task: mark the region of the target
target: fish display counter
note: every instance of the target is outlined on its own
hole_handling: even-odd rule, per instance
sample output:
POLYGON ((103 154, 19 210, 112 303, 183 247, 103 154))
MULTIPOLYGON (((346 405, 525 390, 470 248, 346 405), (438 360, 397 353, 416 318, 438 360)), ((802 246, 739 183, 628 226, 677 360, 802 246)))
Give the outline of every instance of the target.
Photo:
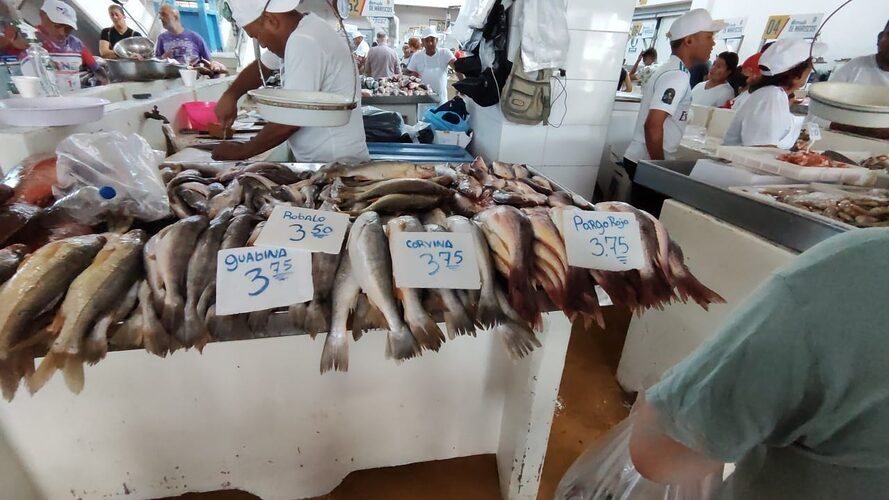
MULTIPOLYGON (((503 498, 535 499, 573 321, 603 323, 599 295, 637 312, 688 302, 704 308, 724 298, 693 275, 674 236, 653 216, 622 203, 591 204, 523 165, 477 160, 453 166, 382 162, 354 165, 163 163, 154 184, 83 219, 73 211, 70 188, 60 200, 55 158, 25 164, 0 190, 0 383, 8 403, 0 405, 0 461, 21 465, 0 471, 0 481, 42 497, 170 496, 195 491, 238 488, 266 498, 312 497, 327 493, 354 470, 489 453, 496 454, 503 498), (170 212, 143 216, 147 199, 164 199, 170 212)), ((86 186, 83 196, 95 196, 95 186, 86 186)))

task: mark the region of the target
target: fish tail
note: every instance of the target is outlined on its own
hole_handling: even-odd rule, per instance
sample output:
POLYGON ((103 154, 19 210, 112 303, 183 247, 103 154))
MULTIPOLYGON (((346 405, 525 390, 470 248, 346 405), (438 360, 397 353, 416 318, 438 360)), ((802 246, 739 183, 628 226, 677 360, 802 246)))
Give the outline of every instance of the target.
POLYGON ((387 336, 386 357, 394 359, 399 361, 409 359, 420 355, 420 349, 414 337, 406 326, 404 326, 396 330, 389 330, 387 336))
POLYGON ((515 360, 520 359, 529 354, 536 348, 542 347, 542 345, 532 330, 521 324, 516 322, 508 321, 495 328, 495 332, 499 333, 504 343, 511 358, 515 360))
POLYGON ((8 362, 4 362, 0 362, 0 391, 3 397, 7 401, 12 401, 18 388, 22 376, 15 369, 15 365, 13 361, 8 362))
POLYGON ((57 370, 64 366, 66 355, 49 351, 43 359, 33 374, 26 379, 27 388, 32 395, 38 392, 50 380, 57 370))
POLYGON ((83 365, 83 359, 79 356, 67 356, 62 367, 64 378, 66 385, 71 392, 75 394, 80 394, 84 388, 85 382, 85 377, 83 365))
POLYGON ((464 311, 450 311, 443 314, 447 329, 449 338, 453 340, 457 336, 467 335, 476 336, 476 329, 472 318, 464 311))
POLYGON ((349 360, 348 347, 348 336, 344 333, 339 333, 329 332, 326 336, 321 358, 320 371, 322 374, 328 371, 333 370, 345 372, 348 371, 349 360))
POLYGON ((272 310, 262 310, 260 311, 255 311, 248 314, 248 326, 253 333, 258 334, 265 333, 268 323, 269 318, 271 314, 272 310))
POLYGON ((304 330, 314 338, 317 334, 326 332, 329 328, 330 309, 326 302, 320 300, 314 300, 307 305, 305 312, 305 317, 304 330))
POLYGON ((686 273, 681 278, 677 288, 681 291, 684 290, 690 298, 705 310, 708 310, 709 304, 723 304, 727 302, 721 295, 709 288, 702 283, 690 273, 686 273))
POLYGON ((436 323, 432 318, 425 314, 421 317, 417 318, 406 318, 408 326, 421 350, 429 350, 438 352, 445 340, 445 337, 436 323))
POLYGON ((488 294, 483 294, 480 298, 478 305, 477 319, 480 325, 484 328, 492 328, 499 320, 502 315, 502 312, 494 292, 488 294))
POLYGON ((524 272, 518 272, 512 271, 508 279, 509 300, 511 305, 522 318, 532 323, 538 321, 539 310, 533 290, 530 286, 530 282, 528 274, 524 272))

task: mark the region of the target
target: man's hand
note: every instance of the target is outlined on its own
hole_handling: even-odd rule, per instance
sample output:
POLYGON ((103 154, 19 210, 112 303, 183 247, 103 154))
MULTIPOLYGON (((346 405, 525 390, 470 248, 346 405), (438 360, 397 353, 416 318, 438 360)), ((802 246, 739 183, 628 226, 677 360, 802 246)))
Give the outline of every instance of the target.
POLYGON ((213 149, 212 154, 212 159, 216 161, 230 161, 243 160, 255 156, 246 142, 228 141, 220 144, 213 149))
POLYGON ((238 98, 234 97, 227 92, 225 92, 218 101, 215 109, 215 113, 220 124, 225 128, 231 127, 237 117, 238 109, 238 98))

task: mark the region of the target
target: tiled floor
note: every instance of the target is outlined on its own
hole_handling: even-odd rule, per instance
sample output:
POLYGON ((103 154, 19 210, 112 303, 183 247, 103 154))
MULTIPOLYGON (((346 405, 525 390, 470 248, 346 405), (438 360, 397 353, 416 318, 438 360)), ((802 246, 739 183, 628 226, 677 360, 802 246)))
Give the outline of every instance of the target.
MULTIPOLYGON (((538 499, 551 499, 561 477, 574 460, 598 436, 623 419, 628 413, 625 397, 614 377, 630 317, 625 313, 609 308, 606 312, 607 329, 603 331, 596 327, 586 331, 575 327, 569 346, 560 392, 560 406, 554 419, 538 499)), ((354 472, 329 494, 313 500, 451 500, 495 500, 500 498, 496 464, 493 454, 354 472)), ((187 500, 255 500, 257 496, 237 491, 227 491, 184 495, 176 499, 187 500)))

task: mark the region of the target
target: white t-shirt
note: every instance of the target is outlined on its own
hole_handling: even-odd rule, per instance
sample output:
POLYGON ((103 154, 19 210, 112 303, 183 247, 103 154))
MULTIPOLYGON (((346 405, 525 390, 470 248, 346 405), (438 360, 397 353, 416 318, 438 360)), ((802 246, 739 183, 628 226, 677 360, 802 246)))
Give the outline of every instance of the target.
POLYGON ((646 146, 644 125, 651 109, 661 110, 669 114, 664 123, 663 147, 666 158, 670 158, 676 151, 684 133, 692 100, 691 97, 690 76, 686 67, 678 57, 672 55, 668 61, 659 67, 644 89, 633 139, 624 155, 628 159, 634 162, 650 159, 646 146))
POLYGON ((354 52, 355 55, 359 57, 366 57, 369 51, 370 47, 366 40, 362 40, 362 41, 357 47, 354 52))
POLYGON ((420 74, 422 81, 428 85, 439 97, 442 103, 447 101, 447 97, 448 64, 456 58, 453 53, 447 49, 438 48, 434 55, 430 56, 423 50, 414 54, 411 58, 406 69, 420 74))
POLYGON ((716 107, 720 107, 735 96, 734 91, 730 84, 726 83, 721 84, 708 89, 706 87, 707 82, 704 81, 697 84, 692 90, 692 104, 703 106, 716 107))
POLYGON ((749 90, 745 90, 738 95, 735 99, 732 105, 732 110, 737 111, 746 103, 750 96, 749 90))
POLYGON ((657 63, 652 63, 651 65, 645 66, 644 65, 637 69, 636 77, 639 82, 639 86, 644 92, 644 88, 650 79, 655 73, 659 66, 657 63))
MULTIPOLYGON (((329 92, 352 98, 357 85, 352 54, 340 35, 317 15, 308 14, 304 17, 288 38, 282 69, 280 57, 268 51, 262 54, 262 63, 272 69, 281 69, 283 89, 329 92)), ((297 162, 332 162, 355 163, 369 160, 362 115, 359 107, 352 111, 349 123, 340 127, 304 127, 293 134, 287 141, 297 162)))
POLYGON ((876 61, 876 55, 873 54, 854 58, 832 73, 829 80, 840 82, 849 82, 867 85, 885 86, 889 86, 889 71, 885 71, 879 68, 876 61))
POLYGON ((788 95, 782 88, 775 86, 768 86, 759 89, 752 93, 742 108, 737 111, 726 132, 723 145, 763 146, 774 145, 782 149, 791 149, 799 135, 801 128, 801 120, 796 120, 790 110, 788 95))

